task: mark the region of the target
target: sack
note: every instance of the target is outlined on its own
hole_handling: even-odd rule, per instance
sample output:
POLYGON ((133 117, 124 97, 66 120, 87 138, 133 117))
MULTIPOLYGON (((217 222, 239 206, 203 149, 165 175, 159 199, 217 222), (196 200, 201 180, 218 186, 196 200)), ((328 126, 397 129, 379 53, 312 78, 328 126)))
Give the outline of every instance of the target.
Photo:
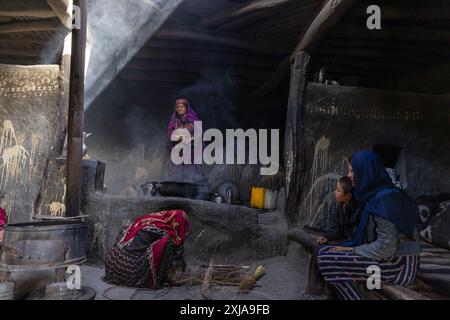
POLYGON ((435 245, 443 248, 450 249, 450 199, 449 201, 441 202, 438 207, 435 213, 432 213, 426 226, 424 226, 420 232, 421 236, 427 241, 435 245))
POLYGON ((424 196, 418 197, 417 202, 419 207, 421 223, 425 229, 428 225, 428 224, 432 217, 436 215, 439 210, 440 204, 450 200, 450 193, 443 193, 438 195, 424 196))

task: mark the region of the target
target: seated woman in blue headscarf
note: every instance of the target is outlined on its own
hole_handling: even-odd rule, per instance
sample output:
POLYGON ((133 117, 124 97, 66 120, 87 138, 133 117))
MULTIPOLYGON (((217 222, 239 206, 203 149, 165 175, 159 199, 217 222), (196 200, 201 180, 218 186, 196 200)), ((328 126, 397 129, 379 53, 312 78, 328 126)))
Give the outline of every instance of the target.
POLYGON ((368 279, 373 273, 369 267, 374 266, 378 267, 381 272, 381 283, 385 283, 406 286, 414 281, 418 271, 419 263, 420 245, 416 226, 419 220, 419 212, 417 204, 403 191, 395 187, 386 171, 381 158, 373 152, 364 151, 353 154, 349 169, 349 175, 355 188, 355 197, 358 202, 358 210, 360 210, 360 222, 353 239, 343 243, 339 246, 323 246, 317 252, 317 260, 320 271, 326 282, 336 289, 336 293, 340 299, 351 300, 361 300, 365 298, 358 288, 358 284, 365 285, 368 279))

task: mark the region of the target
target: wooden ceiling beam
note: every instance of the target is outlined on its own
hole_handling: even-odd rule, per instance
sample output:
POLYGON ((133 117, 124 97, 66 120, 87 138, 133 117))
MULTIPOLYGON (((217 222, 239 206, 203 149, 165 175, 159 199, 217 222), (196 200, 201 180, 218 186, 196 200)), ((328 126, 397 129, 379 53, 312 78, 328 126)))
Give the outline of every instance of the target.
POLYGON ((265 96, 273 91, 281 85, 287 78, 290 72, 291 60, 297 52, 306 51, 311 55, 315 51, 322 41, 338 23, 341 19, 353 6, 358 0, 328 0, 326 3, 300 38, 299 42, 295 49, 288 58, 283 61, 265 83, 252 94, 255 96, 265 96))
POLYGON ((21 17, 44 18, 49 18, 56 17, 56 14, 46 2, 42 0, 0 0, 0 17, 21 17))
POLYGON ((161 49, 184 50, 190 50, 210 52, 231 53, 242 53, 242 49, 237 48, 233 47, 229 47, 218 45, 207 44, 181 40, 177 41, 173 41, 168 39, 160 39, 152 38, 144 45, 148 48, 161 49))
MULTIPOLYGON (((211 86, 204 86, 197 88, 195 87, 195 83, 185 83, 187 84, 169 82, 159 81, 154 81, 132 80, 122 80, 121 83, 129 88, 137 88, 141 89, 138 94, 145 94, 145 91, 142 91, 142 89, 152 89, 165 88, 175 90, 182 90, 191 89, 192 92, 199 91, 205 92, 206 91, 218 91, 216 84, 211 84, 211 86)), ((254 87, 254 86, 241 85, 237 86, 230 86, 230 89, 233 89, 233 92, 237 92, 246 93, 254 87)))
POLYGON ((0 48, 0 56, 4 56, 23 57, 40 57, 42 50, 43 49, 27 49, 7 48, 0 48))
POLYGON ((283 40, 273 39, 267 37, 263 37, 243 34, 244 33, 215 31, 199 28, 176 25, 166 24, 160 30, 156 32, 152 38, 162 39, 166 39, 174 41, 189 41, 222 46, 236 47, 237 48, 253 52, 277 54, 284 54, 290 51, 291 47, 283 40))
POLYGON ((408 50, 414 50, 426 52, 435 52, 433 51, 441 52, 450 50, 450 42, 422 41, 401 41, 393 39, 384 39, 382 38, 378 39, 356 38, 331 38, 331 37, 323 41, 321 45, 320 50, 324 47, 328 46, 332 46, 344 48, 352 48, 357 47, 362 48, 373 49, 380 48, 384 50, 399 50, 403 49, 408 50))
POLYGON ((27 58, 22 58, 6 56, 0 56, 0 64, 17 65, 36 65, 40 63, 40 59, 37 57, 33 58, 25 57, 27 58))
MULTIPOLYGON (((379 4, 382 12, 382 19, 408 20, 415 19, 426 20, 445 19, 449 19, 450 6, 450 2, 443 3, 439 5, 435 5, 431 4, 427 1, 420 3, 411 4, 399 3, 396 1, 392 3, 383 3, 379 4)), ((367 15, 366 11, 368 6, 367 4, 362 3, 360 4, 356 4, 349 13, 348 17, 362 17, 367 20, 367 15)))
MULTIPOLYGON (((203 80, 205 81, 212 80, 212 83, 217 78, 217 74, 209 74, 209 78, 207 73, 201 73, 199 72, 193 73, 177 71, 154 71, 150 72, 137 70, 130 70, 126 69, 120 74, 120 78, 124 80, 147 81, 154 81, 185 84, 194 83, 203 80)), ((235 83, 241 85, 256 86, 258 82, 254 80, 231 76, 229 79, 231 83, 235 83)), ((218 78, 223 79, 222 76, 218 78)))
POLYGON ((273 9, 277 7, 286 5, 288 3, 296 2, 301 5, 298 1, 288 0, 254 0, 247 3, 240 5, 235 8, 231 8, 218 13, 212 16, 205 18, 200 22, 200 26, 210 28, 219 26, 233 19, 256 12, 265 10, 269 9, 273 9))
MULTIPOLYGON (((289 29, 290 26, 302 26, 302 30, 310 22, 311 16, 311 10, 307 10, 297 13, 289 11, 282 15, 276 15, 269 19, 260 22, 255 24, 252 24, 245 28, 246 32, 258 34, 263 34, 263 31, 271 29, 284 30, 282 31, 289 29)), ((298 40, 298 34, 301 30, 294 36, 298 40)))
POLYGON ((72 22, 70 18, 70 14, 68 12, 69 0, 47 0, 48 5, 51 7, 56 14, 60 21, 63 25, 69 28, 70 27, 72 22))
POLYGON ((277 21, 279 25, 283 25, 284 21, 283 19, 288 16, 298 16, 298 20, 302 20, 299 22, 310 22, 311 17, 316 11, 320 4, 318 1, 314 1, 291 7, 293 6, 283 6, 279 8, 275 8, 261 12, 256 11, 230 20, 220 26, 220 30, 245 30, 251 32, 252 28, 261 24, 261 25, 270 21, 277 21), (303 18, 305 14, 307 17, 303 18))
POLYGON ((364 38, 368 40, 380 40, 384 39, 388 40, 411 41, 436 41, 442 43, 448 43, 450 40, 450 31, 431 29, 427 29, 426 27, 406 26, 399 26, 381 29, 376 32, 372 32, 363 26, 359 25, 343 25, 335 28, 330 34, 330 38, 339 39, 344 38, 348 39, 355 38, 364 38))
POLYGON ((224 0, 190 0, 183 2, 179 7, 184 8, 194 11, 192 12, 202 12, 215 13, 225 8, 228 9, 236 8, 242 4, 237 4, 232 1, 224 0))
POLYGON ((439 54, 438 53, 422 52, 418 52, 400 48, 399 49, 383 50, 383 48, 379 48, 367 49, 359 47, 348 48, 344 48, 328 46, 325 46, 319 50, 321 55, 329 56, 333 59, 342 57, 366 59, 369 63, 374 59, 398 60, 401 63, 430 63, 434 60, 442 61, 449 58, 449 51, 444 51, 439 54))
POLYGON ((188 73, 172 71, 156 71, 148 72, 136 70, 129 70, 125 69, 120 73, 119 77, 124 80, 147 81, 154 81, 174 83, 192 83, 196 81, 202 77, 198 74, 192 73, 188 73))
POLYGON ((26 37, 20 38, 8 36, 0 36, 0 46, 3 45, 16 47, 37 46, 41 46, 43 47, 48 45, 49 44, 49 40, 36 38, 26 37))
POLYGON ((221 75, 230 75, 245 79, 249 79, 260 82, 268 76, 272 71, 241 66, 226 65, 218 66, 210 65, 206 66, 202 63, 196 63, 194 62, 188 63, 173 61, 136 59, 132 59, 124 69, 131 70, 135 70, 147 72, 160 71, 173 71, 191 73, 197 73, 214 76, 221 75))
POLYGON ((57 20, 42 20, 38 21, 16 22, 0 23, 0 34, 23 33, 27 32, 48 31, 55 31, 60 30, 64 28, 62 24, 57 20))
POLYGON ((186 63, 193 62, 202 62, 205 66, 212 65, 235 65, 268 68, 273 68, 278 64, 280 60, 274 57, 267 57, 255 55, 242 54, 209 52, 189 50, 180 51, 164 49, 155 49, 143 48, 134 56, 137 58, 161 60, 172 60, 186 63))
POLYGON ((332 58, 324 56, 316 55, 312 61, 311 71, 312 70, 318 71, 321 67, 325 67, 325 70, 330 69, 337 68, 348 69, 349 75, 353 71, 369 72, 370 71, 379 71, 387 73, 403 73, 410 72, 414 67, 409 64, 399 64, 398 61, 391 61, 393 60, 386 61, 382 59, 378 60, 371 60, 370 63, 367 59, 359 58, 349 58, 336 60, 332 58))

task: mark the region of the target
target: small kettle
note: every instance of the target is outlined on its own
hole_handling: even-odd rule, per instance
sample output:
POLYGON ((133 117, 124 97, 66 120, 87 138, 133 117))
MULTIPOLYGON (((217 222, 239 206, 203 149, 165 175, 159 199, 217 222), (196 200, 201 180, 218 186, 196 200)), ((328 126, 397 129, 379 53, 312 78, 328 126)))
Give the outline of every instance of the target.
POLYGON ((218 203, 224 203, 225 201, 225 200, 220 194, 216 193, 214 193, 212 199, 213 202, 218 203))
POLYGON ((82 157, 83 157, 87 154, 88 148, 86 144, 86 139, 92 135, 92 133, 89 133, 83 132, 83 138, 82 153, 82 157))

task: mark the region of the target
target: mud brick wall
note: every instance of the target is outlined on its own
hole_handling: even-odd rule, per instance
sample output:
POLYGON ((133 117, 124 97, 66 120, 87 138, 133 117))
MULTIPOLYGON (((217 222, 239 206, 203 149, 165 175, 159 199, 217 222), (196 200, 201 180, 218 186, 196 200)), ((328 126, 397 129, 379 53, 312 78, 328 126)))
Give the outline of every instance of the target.
POLYGON ((83 199, 82 213, 88 215, 89 231, 88 237, 89 241, 88 255, 91 262, 96 263, 103 263, 107 253, 113 246, 122 228, 128 226, 139 217, 145 214, 171 209, 179 209, 187 211, 191 229, 190 235, 186 241, 185 246, 187 256, 208 260, 215 250, 217 254, 228 254, 240 259, 266 258, 285 254, 287 249, 287 224, 280 210, 267 212, 242 206, 226 205, 188 199, 164 197, 140 197, 132 198, 95 192, 89 193, 87 198, 83 199))
POLYGON ((374 145, 379 144, 400 147, 401 151, 396 167, 403 185, 412 197, 443 192, 450 192, 450 118, 449 97, 444 96, 376 90, 362 88, 329 86, 313 83, 308 83, 303 111, 305 148, 304 155, 304 171, 302 177, 302 185, 301 206, 299 214, 299 222, 320 228, 325 228, 332 213, 335 209, 334 192, 336 181, 341 175, 347 175, 348 159, 355 150, 373 150, 374 145))
POLYGON ((58 65, 24 66, 0 65, 0 192, 4 195, 1 206, 6 209, 10 219, 9 223, 27 222, 38 212, 43 208, 49 207, 51 203, 42 203, 42 197, 43 187, 50 160, 59 148, 61 132, 61 98, 62 94, 60 78, 60 69, 58 65))

